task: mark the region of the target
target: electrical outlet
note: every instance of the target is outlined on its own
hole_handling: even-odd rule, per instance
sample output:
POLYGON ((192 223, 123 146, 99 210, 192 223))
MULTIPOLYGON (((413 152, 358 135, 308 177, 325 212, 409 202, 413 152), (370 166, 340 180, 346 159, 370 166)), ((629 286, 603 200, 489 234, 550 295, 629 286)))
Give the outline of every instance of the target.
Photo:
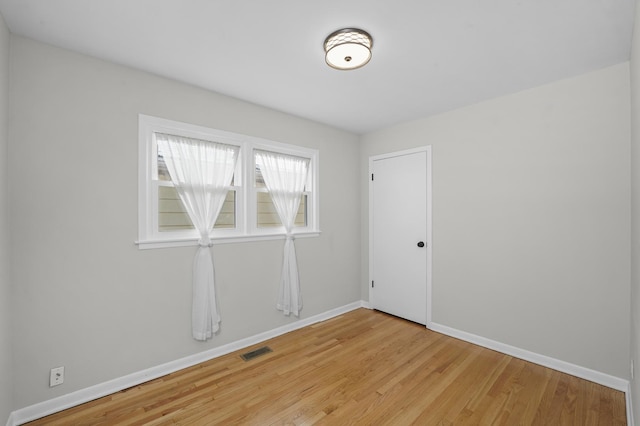
POLYGON ((62 384, 64 381, 64 367, 59 367, 51 369, 50 374, 50 387, 53 387, 62 384))

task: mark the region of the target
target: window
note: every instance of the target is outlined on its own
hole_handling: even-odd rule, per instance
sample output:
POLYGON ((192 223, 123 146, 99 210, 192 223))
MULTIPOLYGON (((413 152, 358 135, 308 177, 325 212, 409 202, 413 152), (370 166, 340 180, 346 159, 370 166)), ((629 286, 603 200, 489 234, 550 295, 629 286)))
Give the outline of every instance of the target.
MULTIPOLYGON (((256 223, 259 228, 282 227, 282 222, 276 210, 274 203, 265 183, 262 173, 262 163, 261 165, 254 149, 253 153, 255 165, 255 177, 254 182, 256 194, 256 223)), ((305 227, 307 223, 306 199, 309 194, 305 186, 300 202, 294 222, 294 227, 305 227)))
POLYGON ((309 159, 309 172, 294 224, 293 233, 297 236, 315 236, 319 234, 317 177, 318 171, 318 154, 317 150, 279 143, 267 140, 148 116, 139 115, 139 238, 138 243, 140 248, 151 248, 188 245, 196 245, 199 237, 175 189, 156 140, 159 135, 165 134, 231 145, 239 148, 238 160, 231 185, 220 214, 209 236, 216 243, 277 238, 281 238, 286 232, 276 211, 264 181, 255 153, 259 151, 266 151, 309 159))

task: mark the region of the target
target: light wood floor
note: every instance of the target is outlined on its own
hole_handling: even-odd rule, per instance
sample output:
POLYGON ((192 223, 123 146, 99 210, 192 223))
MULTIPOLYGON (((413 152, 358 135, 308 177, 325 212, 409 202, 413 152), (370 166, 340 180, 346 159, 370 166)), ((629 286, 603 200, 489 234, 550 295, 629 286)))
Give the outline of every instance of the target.
POLYGON ((421 326, 375 311, 360 309, 335 318, 273 339, 256 346, 269 345, 273 352, 246 362, 239 357, 239 351, 36 421, 32 425, 162 425, 166 424, 205 425, 223 424, 282 425, 322 424, 429 425, 626 425, 624 393, 430 331, 421 326))

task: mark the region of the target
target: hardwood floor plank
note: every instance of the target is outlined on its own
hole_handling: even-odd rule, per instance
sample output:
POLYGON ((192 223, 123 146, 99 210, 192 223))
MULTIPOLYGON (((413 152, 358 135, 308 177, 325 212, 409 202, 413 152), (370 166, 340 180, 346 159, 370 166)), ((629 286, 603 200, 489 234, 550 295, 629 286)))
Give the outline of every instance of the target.
POLYGON ((419 325, 375 311, 360 309, 278 337, 238 352, 232 353, 35 421, 30 425, 219 425, 240 424, 263 425, 505 425, 522 424, 545 425, 586 425, 591 424, 624 425, 626 420, 624 393, 430 331, 419 325), (243 361, 239 355, 262 346, 269 346, 273 351, 249 361, 243 361))
POLYGON ((454 424, 467 425, 482 424, 482 420, 485 415, 495 403, 495 399, 488 394, 490 388, 492 389, 497 380, 503 373, 510 361, 509 357, 506 357, 498 353, 493 353, 497 359, 492 370, 487 373, 482 385, 476 388, 477 390, 465 407, 454 420, 454 424))
POLYGON ((546 384, 543 391, 542 396, 538 405, 532 421, 532 425, 538 425, 542 426, 550 423, 549 415, 551 411, 552 402, 560 379, 559 375, 551 374, 549 379, 546 384))

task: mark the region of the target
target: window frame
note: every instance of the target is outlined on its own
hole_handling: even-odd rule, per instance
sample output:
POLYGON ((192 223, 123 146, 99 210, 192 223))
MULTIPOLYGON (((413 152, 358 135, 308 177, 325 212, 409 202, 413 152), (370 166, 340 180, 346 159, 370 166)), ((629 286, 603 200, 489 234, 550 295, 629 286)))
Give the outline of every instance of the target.
POLYGON ((317 222, 317 189, 316 191, 317 179, 313 178, 317 170, 317 151, 313 150, 303 149, 295 146, 282 144, 270 141, 256 140, 251 144, 250 157, 251 167, 246 168, 250 170, 249 180, 247 180, 250 194, 247 200, 251 200, 248 207, 249 215, 250 219, 247 225, 251 234, 257 236, 274 234, 283 236, 287 234, 284 226, 276 227, 259 227, 257 221, 257 192, 269 192, 255 187, 255 151, 259 150, 279 153, 287 155, 300 157, 309 158, 309 178, 303 196, 307 194, 307 223, 305 227, 294 227, 291 234, 298 235, 308 232, 312 232, 319 229, 317 222))
POLYGON ((199 237, 197 230, 158 231, 158 186, 172 186, 157 179, 157 146, 155 142, 155 133, 165 133, 237 146, 240 148, 234 178, 234 188, 236 192, 236 228, 215 228, 210 233, 212 244, 255 241, 284 238, 286 234, 284 227, 257 227, 257 191, 255 185, 255 149, 309 158, 309 179, 305 193, 307 197, 307 223, 305 227, 294 227, 293 234, 297 237, 312 237, 320 235, 319 223, 318 150, 272 141, 264 139, 146 115, 139 114, 139 146, 138 239, 136 243, 140 249, 146 249, 197 245, 199 237))

